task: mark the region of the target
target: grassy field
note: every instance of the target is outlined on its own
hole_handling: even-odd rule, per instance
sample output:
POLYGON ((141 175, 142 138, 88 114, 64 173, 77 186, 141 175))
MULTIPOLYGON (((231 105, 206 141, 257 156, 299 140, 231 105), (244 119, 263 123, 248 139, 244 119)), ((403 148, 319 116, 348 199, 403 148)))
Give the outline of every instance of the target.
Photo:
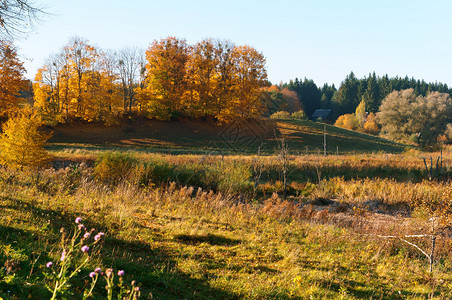
POLYGON ((183 120, 168 122, 149 120, 137 120, 132 122, 122 121, 119 125, 106 127, 102 124, 62 124, 55 128, 50 143, 49 150, 85 153, 108 150, 123 151, 133 150, 143 152, 151 152, 175 154, 248 155, 257 154, 259 147, 262 154, 274 154, 282 137, 287 141, 293 153, 316 153, 320 150, 323 154, 324 130, 326 128, 327 142, 327 151, 331 154, 343 154, 352 152, 361 153, 369 153, 383 151, 389 153, 399 153, 403 151, 405 146, 374 136, 347 130, 326 124, 309 121, 299 121, 295 120, 279 121, 267 119, 261 120, 249 120, 239 121, 224 125, 208 122, 183 120))
MULTIPOLYGON (((133 280, 139 285, 142 298, 173 299, 450 299, 452 288, 452 269, 449 210, 452 205, 452 148, 443 151, 443 164, 433 179, 429 181, 422 157, 437 159, 438 153, 423 153, 413 150, 401 154, 401 145, 327 126, 328 143, 359 153, 352 154, 331 152, 328 156, 318 155, 316 145, 323 142, 323 125, 309 122, 290 121, 273 123, 285 136, 290 148, 285 167, 281 156, 274 155, 278 144, 268 131, 268 155, 257 155, 249 139, 225 139, 223 135, 213 134, 230 147, 229 154, 206 152, 202 147, 209 138, 202 134, 190 149, 184 150, 184 143, 164 132, 151 138, 177 144, 181 151, 169 153, 172 148, 148 149, 149 145, 125 146, 126 142, 106 143, 88 133, 81 147, 68 133, 65 138, 55 135, 52 153, 58 157, 54 167, 36 172, 1 169, 0 177, 0 297, 4 299, 48 299, 56 279, 50 274, 62 266, 61 255, 71 247, 62 240, 73 232, 84 232, 74 221, 79 216, 88 230, 105 233, 105 237, 96 243, 91 236, 81 241, 90 244, 90 252, 82 253, 78 245, 68 270, 72 271, 87 258, 86 263, 68 282, 69 286, 58 294, 58 298, 81 299, 93 281, 89 274, 96 268, 123 270, 123 285, 130 285, 133 280), (431 245, 429 236, 431 215, 437 219, 433 272, 429 272, 429 261, 416 247, 429 252, 431 245), (286 168, 287 196, 284 200, 283 168, 286 168), (446 213, 438 215, 435 207, 446 213), (105 152, 118 147, 121 151, 105 152), (47 262, 54 262, 52 267, 46 267, 47 262), (247 150, 254 155, 244 155, 247 150)), ((101 277, 89 298, 102 299, 107 297, 106 284, 101 277)), ((122 140, 122 127, 118 126, 118 141, 122 140)))

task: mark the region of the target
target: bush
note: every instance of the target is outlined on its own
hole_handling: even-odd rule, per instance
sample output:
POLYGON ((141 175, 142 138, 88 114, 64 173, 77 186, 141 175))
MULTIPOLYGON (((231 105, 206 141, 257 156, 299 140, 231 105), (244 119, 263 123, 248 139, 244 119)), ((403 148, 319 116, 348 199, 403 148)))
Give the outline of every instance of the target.
POLYGON ((344 128, 350 130, 357 130, 359 127, 359 122, 355 115, 356 114, 347 114, 339 116, 334 125, 338 127, 344 128))
POLYGON ((122 181, 134 181, 135 179, 133 175, 138 163, 137 159, 127 154, 119 153, 107 152, 100 155, 96 161, 96 164, 94 170, 94 176, 99 180, 113 184, 116 184, 122 181))
POLYGON ((281 120, 290 119, 291 117, 290 113, 289 113, 285 111, 280 111, 275 113, 270 116, 271 119, 277 119, 281 120))
POLYGON ((291 117, 294 119, 305 120, 309 119, 308 118, 306 114, 303 110, 298 110, 300 111, 297 111, 293 113, 292 113, 291 117))
POLYGON ((445 132, 445 135, 449 142, 450 143, 452 143, 452 123, 448 123, 450 124, 447 124, 445 132))
POLYGON ((218 190, 224 193, 233 194, 245 194, 250 193, 253 187, 253 184, 250 179, 252 175, 250 166, 241 162, 234 162, 223 163, 219 163, 213 166, 213 167, 210 171, 213 176, 217 179, 216 185, 218 190))

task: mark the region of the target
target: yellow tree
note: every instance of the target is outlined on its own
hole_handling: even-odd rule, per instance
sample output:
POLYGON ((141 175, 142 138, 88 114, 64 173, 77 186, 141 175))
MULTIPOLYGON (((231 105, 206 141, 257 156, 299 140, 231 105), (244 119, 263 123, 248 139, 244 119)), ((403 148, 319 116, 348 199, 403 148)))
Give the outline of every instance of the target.
POLYGON ((39 128, 42 124, 41 117, 35 112, 28 108, 26 108, 11 115, 11 116, 2 126, 2 133, 0 136, 0 161, 5 164, 15 167, 23 168, 24 167, 37 167, 42 165, 49 161, 50 156, 44 148, 45 143, 50 136, 39 131, 39 128))
POLYGON ((379 129, 380 130, 376 120, 376 117, 374 113, 370 113, 367 117, 363 127, 364 132, 376 135, 377 134, 379 133, 379 129))
POLYGON ((22 98, 20 92, 28 89, 27 81, 24 78, 25 70, 23 66, 23 62, 20 62, 18 57, 17 50, 11 42, 3 40, 0 40, 0 116, 5 116, 10 112, 18 108, 20 104, 24 102, 24 99, 22 98))
POLYGON ((196 117, 202 117, 211 116, 214 114, 215 104, 215 86, 217 83, 218 76, 216 76, 218 60, 215 54, 215 49, 214 42, 209 38, 198 43, 191 48, 189 59, 187 63, 187 91, 184 100, 184 109, 188 111, 189 115, 196 117))
POLYGON ((63 103, 60 98, 61 78, 61 69, 62 67, 60 57, 59 55, 52 55, 46 62, 42 68, 38 69, 33 86, 34 94, 34 106, 37 107, 47 122, 51 122, 52 123, 61 121, 61 116, 63 108, 63 103))
POLYGON ((244 45, 246 46, 236 46, 232 52, 232 60, 234 67, 233 88, 233 97, 229 101, 221 114, 221 118, 234 118, 239 117, 244 118, 257 117, 263 112, 263 106, 260 100, 261 87, 265 85, 267 80, 267 75, 265 67, 266 60, 264 56, 252 47, 244 45))
POLYGON ((34 95, 34 101, 35 99, 34 105, 44 112, 50 112, 52 109, 51 99, 53 92, 52 85, 47 83, 46 80, 49 78, 46 76, 49 72, 47 66, 43 66, 43 67, 38 69, 37 73, 35 76, 35 81, 33 85, 34 95))
POLYGON ((233 97, 234 91, 233 92, 234 83, 235 67, 232 54, 235 46, 232 42, 225 40, 226 41, 217 40, 215 43, 215 59, 217 63, 216 68, 214 91, 214 102, 211 107, 214 107, 214 115, 221 120, 223 117, 228 115, 228 107, 233 97))
POLYGON ((73 97, 70 101, 75 104, 76 110, 76 116, 84 118, 89 114, 85 106, 89 106, 85 101, 90 101, 88 90, 88 80, 93 78, 88 78, 88 74, 92 74, 96 62, 98 58, 97 50, 89 44, 87 40, 77 37, 75 37, 70 41, 68 45, 64 47, 64 51, 67 55, 70 74, 69 79, 69 88, 73 97))
POLYGON ((146 56, 147 62, 146 66, 147 70, 147 93, 151 98, 147 106, 149 112, 151 116, 163 119, 168 119, 180 113, 182 104, 182 97, 186 90, 186 63, 188 59, 188 47, 185 40, 181 40, 174 37, 168 37, 168 38, 153 42, 146 52, 146 56))
POLYGON ((355 111, 355 115, 360 127, 364 127, 363 126, 366 121, 367 115, 366 108, 366 104, 364 98, 362 100, 357 107, 355 111))
POLYGON ((74 110, 75 113, 75 108, 73 108, 73 102, 70 100, 74 98, 72 91, 70 87, 71 77, 71 73, 69 61, 69 50, 65 46, 58 55, 58 61, 60 64, 59 77, 60 79, 59 98, 61 102, 61 108, 67 122, 69 118, 72 114, 74 110))

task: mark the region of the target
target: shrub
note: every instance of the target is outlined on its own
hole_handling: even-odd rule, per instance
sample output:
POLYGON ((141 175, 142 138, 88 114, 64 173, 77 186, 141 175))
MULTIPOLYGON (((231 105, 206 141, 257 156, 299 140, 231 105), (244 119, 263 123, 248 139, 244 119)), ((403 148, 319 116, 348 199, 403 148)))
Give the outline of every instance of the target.
POLYGON ((218 164, 214 167, 213 174, 218 180, 217 185, 219 191, 226 193, 237 194, 245 194, 250 192, 253 188, 253 184, 250 180, 252 175, 250 166, 246 164, 239 162, 231 162, 229 163, 224 163, 218 164))
POLYGON ((448 123, 450 124, 447 124, 445 132, 445 135, 450 143, 452 143, 452 123, 448 123))
POLYGON ((356 114, 347 114, 339 116, 334 125, 338 127, 344 128, 350 130, 355 130, 359 128, 359 124, 358 120, 355 115, 356 114))
POLYGON ((308 118, 306 114, 303 110, 298 110, 300 111, 297 111, 293 113, 292 113, 291 117, 294 119, 305 120, 309 119, 308 118))
POLYGON ((100 155, 97 160, 94 170, 94 174, 96 178, 102 181, 114 184, 116 184, 122 181, 128 181, 135 180, 134 171, 138 163, 137 159, 127 154, 119 153, 107 152, 100 155))
POLYGON ((376 117, 374 113, 370 113, 367 117, 364 124, 363 123, 363 128, 364 132, 375 135, 379 133, 379 127, 376 121, 376 117))
POLYGON ((291 117, 290 113, 289 113, 285 111, 280 111, 275 113, 270 116, 271 119, 278 119, 282 120, 286 119, 290 119, 291 117))

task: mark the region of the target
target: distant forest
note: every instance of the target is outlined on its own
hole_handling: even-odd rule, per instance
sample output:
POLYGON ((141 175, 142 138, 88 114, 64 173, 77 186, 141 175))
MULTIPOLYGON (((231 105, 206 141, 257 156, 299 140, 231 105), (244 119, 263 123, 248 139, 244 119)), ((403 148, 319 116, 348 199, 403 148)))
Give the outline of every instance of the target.
POLYGON ((407 77, 394 77, 390 78, 388 75, 378 76, 374 72, 359 80, 352 71, 340 85, 339 90, 334 85, 325 84, 321 87, 317 86, 313 80, 305 78, 303 80, 297 78, 281 85, 280 89, 286 88, 297 93, 301 103, 308 117, 311 117, 314 111, 319 108, 332 110, 329 120, 335 121, 340 115, 354 113, 359 104, 363 99, 366 104, 366 110, 370 113, 376 113, 381 105, 383 99, 390 93, 395 90, 399 91, 411 88, 414 89, 415 94, 425 96, 429 92, 436 91, 451 94, 452 90, 445 83, 428 83, 422 80, 407 77))

